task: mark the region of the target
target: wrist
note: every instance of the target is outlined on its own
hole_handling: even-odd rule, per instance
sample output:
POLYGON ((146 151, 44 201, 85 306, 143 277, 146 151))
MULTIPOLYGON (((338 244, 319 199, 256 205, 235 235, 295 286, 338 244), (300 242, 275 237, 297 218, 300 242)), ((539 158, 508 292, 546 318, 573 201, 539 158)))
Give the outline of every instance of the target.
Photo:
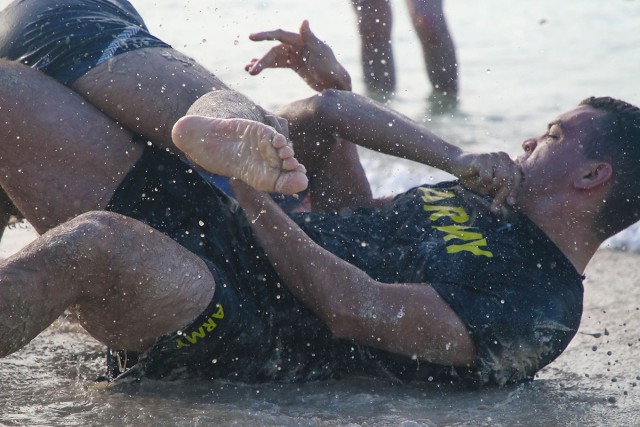
POLYGON ((352 89, 351 77, 347 71, 342 69, 335 74, 335 83, 334 88, 345 91, 351 91, 352 89))
POLYGON ((447 144, 445 149, 443 150, 441 160, 440 159, 441 165, 432 165, 444 171, 457 176, 457 173, 465 167, 465 157, 467 153, 455 146, 447 144))

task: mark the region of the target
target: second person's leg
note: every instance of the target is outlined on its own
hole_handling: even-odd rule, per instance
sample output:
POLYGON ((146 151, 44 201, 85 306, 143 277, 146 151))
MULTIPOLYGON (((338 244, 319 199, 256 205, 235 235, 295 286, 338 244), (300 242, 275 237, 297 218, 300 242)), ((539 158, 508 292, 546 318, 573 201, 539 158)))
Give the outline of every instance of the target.
POLYGON ((0 123, 0 142, 2 149, 0 160, 0 184, 29 222, 41 233, 87 211, 104 209, 116 189, 142 153, 142 147, 134 141, 130 132, 102 113, 75 92, 42 73, 17 63, 0 60, 0 98, 2 102, 2 119, 0 123))
POLYGON ((358 28, 361 40, 361 59, 363 70, 363 77, 368 89, 383 94, 392 92, 395 88, 396 81, 394 59, 391 41, 392 27, 392 10, 389 0, 352 0, 352 4, 356 13, 358 28))
POLYGON ((134 351, 144 351, 158 337, 184 327, 204 310, 213 297, 215 283, 212 275, 202 260, 166 236, 135 220, 110 212, 91 212, 80 216, 47 232, 14 255, 0 263, 0 357, 4 357, 25 345, 49 325, 69 307, 77 315, 80 322, 93 337, 109 346, 134 351))

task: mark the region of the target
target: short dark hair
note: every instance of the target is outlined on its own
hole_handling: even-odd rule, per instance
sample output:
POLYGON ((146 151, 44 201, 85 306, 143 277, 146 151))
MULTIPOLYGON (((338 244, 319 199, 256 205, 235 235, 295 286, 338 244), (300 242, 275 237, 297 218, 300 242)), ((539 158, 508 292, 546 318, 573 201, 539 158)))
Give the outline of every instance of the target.
POLYGON ((593 229, 602 239, 606 238, 624 229, 640 220, 640 108, 623 101, 609 97, 591 97, 582 101, 579 105, 586 105, 606 113, 599 125, 600 134, 592 138, 588 138, 583 148, 584 155, 589 159, 606 161, 611 164, 613 171, 613 185, 602 208, 594 220, 593 229))

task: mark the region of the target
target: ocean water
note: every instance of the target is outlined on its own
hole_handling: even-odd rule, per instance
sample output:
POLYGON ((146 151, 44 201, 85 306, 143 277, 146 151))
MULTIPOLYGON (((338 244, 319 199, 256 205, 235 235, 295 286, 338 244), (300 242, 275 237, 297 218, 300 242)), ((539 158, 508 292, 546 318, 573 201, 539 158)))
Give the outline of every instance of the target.
MULTIPOLYGON (((432 384, 404 385, 365 378, 292 385, 244 384, 217 381, 145 382, 136 386, 111 386, 92 382, 101 371, 103 347, 88 337, 77 325, 61 319, 22 351, 0 361, 0 425, 142 425, 341 426, 640 426, 640 276, 635 267, 640 259, 640 227, 634 226, 606 242, 594 261, 587 271, 584 315, 581 330, 565 353, 528 385, 468 392, 432 384)), ((448 20, 456 44, 460 71, 460 106, 453 114, 432 115, 427 99, 429 90, 419 45, 402 1, 392 0, 395 16, 393 35, 398 81, 397 93, 388 104, 447 139, 472 151, 502 150, 516 156, 524 139, 544 132, 548 122, 589 95, 610 95, 640 105, 640 87, 637 80, 640 69, 640 0, 444 1, 448 20)), ((268 70, 255 78, 243 72, 243 65, 251 58, 265 53, 274 43, 248 41, 249 32, 278 28, 296 30, 303 19, 309 19, 314 32, 329 44, 352 75, 354 91, 363 93, 355 19, 348 0, 299 1, 289 0, 133 0, 152 32, 196 59, 232 86, 269 109, 314 94, 290 70, 268 70)), ((393 194, 420 183, 441 180, 448 176, 431 168, 362 150, 362 158, 376 195, 393 194)), ((0 256, 7 256, 36 236, 28 225, 20 224, 7 231, 0 245, 0 256)), ((0 0, 0 8, 10 2, 0 0)))

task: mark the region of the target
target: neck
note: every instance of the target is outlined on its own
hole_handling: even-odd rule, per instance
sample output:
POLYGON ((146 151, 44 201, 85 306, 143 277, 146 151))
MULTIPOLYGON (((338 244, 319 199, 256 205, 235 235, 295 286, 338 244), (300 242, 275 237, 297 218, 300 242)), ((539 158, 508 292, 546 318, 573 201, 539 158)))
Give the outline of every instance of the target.
POLYGON ((520 206, 520 210, 542 230, 570 261, 579 274, 583 274, 587 264, 599 247, 602 241, 594 236, 590 227, 594 214, 588 209, 581 209, 580 205, 567 202, 560 203, 556 200, 540 200, 530 199, 526 205, 520 206))

